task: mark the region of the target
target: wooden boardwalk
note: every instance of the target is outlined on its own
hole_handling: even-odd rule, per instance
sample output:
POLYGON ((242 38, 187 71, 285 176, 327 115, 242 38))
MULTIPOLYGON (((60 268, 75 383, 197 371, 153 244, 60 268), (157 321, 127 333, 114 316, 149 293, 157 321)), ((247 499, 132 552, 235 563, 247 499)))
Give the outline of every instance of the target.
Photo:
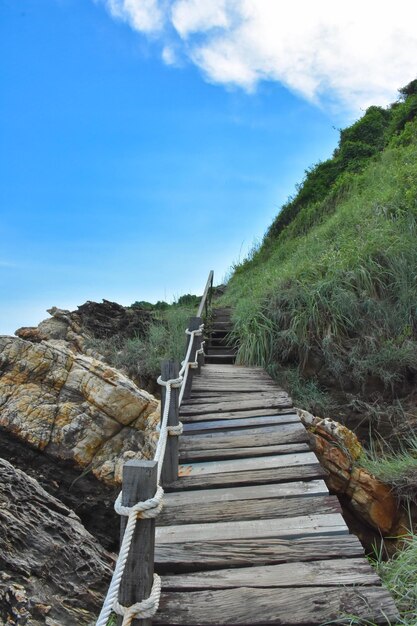
POLYGON ((378 624, 396 623, 398 616, 393 600, 364 556, 363 548, 357 538, 350 534, 341 514, 338 499, 330 495, 323 480, 324 472, 308 444, 307 434, 292 406, 291 400, 262 369, 213 364, 204 366, 201 376, 194 376, 191 397, 181 405, 181 419, 184 424, 184 433, 180 438, 180 462, 179 477, 171 486, 165 500, 165 506, 157 521, 155 560, 156 571, 162 574, 162 593, 159 609, 152 623, 188 626, 235 625, 317 625, 352 614, 378 624))

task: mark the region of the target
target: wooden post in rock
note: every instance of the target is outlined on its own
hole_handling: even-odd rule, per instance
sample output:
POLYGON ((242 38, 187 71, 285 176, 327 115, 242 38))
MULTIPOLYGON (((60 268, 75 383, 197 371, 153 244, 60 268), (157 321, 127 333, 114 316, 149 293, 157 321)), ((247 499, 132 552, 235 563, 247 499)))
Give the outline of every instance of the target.
MULTIPOLYGON (((188 375, 184 392, 183 397, 187 399, 190 395, 191 391, 193 374, 200 371, 200 367, 195 369, 190 367, 188 373, 188 375)), ((191 317, 189 320, 188 329, 190 331, 199 329, 199 328, 202 323, 202 317, 191 317)), ((190 355, 190 361, 194 362, 196 350, 199 348, 199 341, 200 337, 194 336, 193 344, 190 355)), ((187 349, 188 351, 189 343, 192 339, 192 336, 188 336, 187 349)))
MULTIPOLYGON (((162 486, 167 485, 178 478, 179 448, 179 437, 174 435, 170 437, 168 434, 161 475, 161 480, 162 486)), ((167 426, 177 426, 179 423, 179 388, 171 387, 171 395, 167 426)), ((179 374, 179 365, 177 361, 169 360, 164 360, 161 364, 161 378, 165 381, 178 378, 179 374)), ((162 385, 161 416, 161 421, 165 406, 166 392, 166 387, 162 385)))
MULTIPOLYGON (((124 606, 130 606, 144 599, 149 597, 152 588, 154 571, 155 519, 138 519, 132 541, 131 547, 120 586, 119 595, 119 602, 124 606)), ((139 461, 133 460, 128 462, 123 466, 122 505, 131 506, 140 501, 147 500, 155 495, 157 487, 157 461, 139 461)), ((136 619, 132 621, 132 626, 152 626, 152 619, 136 619)), ((128 517, 122 516, 121 521, 121 540, 122 540, 128 517)), ((118 617, 118 625, 122 624, 122 617, 118 617)))

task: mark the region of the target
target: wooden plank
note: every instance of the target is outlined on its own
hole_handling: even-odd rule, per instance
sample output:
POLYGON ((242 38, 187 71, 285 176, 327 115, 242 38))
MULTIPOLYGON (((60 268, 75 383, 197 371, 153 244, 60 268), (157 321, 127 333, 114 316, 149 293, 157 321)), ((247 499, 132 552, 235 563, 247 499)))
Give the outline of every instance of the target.
POLYGON ((186 416, 206 414, 211 414, 224 412, 245 411, 264 409, 288 408, 292 406, 292 400, 285 394, 251 400, 233 401, 222 401, 204 404, 200 403, 193 405, 181 405, 181 416, 186 416))
POLYGON ((173 572, 203 570, 225 567, 241 567, 250 564, 255 565, 324 559, 363 556, 364 550, 357 537, 353 535, 313 535, 302 538, 258 538, 209 541, 204 539, 199 542, 180 542, 173 544, 156 544, 155 551, 155 566, 158 572, 173 572))
POLYGON ((216 417, 208 421, 189 422, 184 424, 184 434, 217 430, 243 428, 253 426, 260 426, 280 424, 301 423, 299 416, 292 411, 280 414, 262 415, 257 414, 254 416, 242 418, 238 413, 235 418, 223 419, 216 419, 216 417))
POLYGON ((343 518, 339 513, 318 515, 308 515, 279 519, 253 520, 214 523, 190 524, 175 526, 157 527, 156 532, 156 544, 193 542, 205 540, 251 539, 271 537, 275 538, 284 537, 298 537, 319 534, 347 534, 348 530, 343 518))
POLYGON ((258 393, 261 391, 270 391, 280 389, 274 383, 260 382, 230 382, 226 384, 223 379, 219 380, 216 382, 203 382, 196 378, 194 378, 193 387, 191 397, 200 396, 206 394, 210 395, 214 391, 220 393, 230 394, 242 392, 245 393, 258 393))
POLYGON ((237 589, 184 592, 166 592, 161 595, 160 607, 153 619, 153 624, 165 624, 187 626, 213 626, 223 624, 238 626, 243 625, 258 625, 281 624, 289 626, 308 626, 321 624, 330 620, 338 620, 350 614, 355 614, 358 618, 380 624, 393 624, 399 617, 395 604, 387 591, 382 587, 335 587, 314 587, 279 589, 259 589, 244 587, 237 589))
POLYGON ((178 471, 179 477, 185 476, 189 477, 232 472, 242 472, 252 470, 273 469, 290 466, 292 467, 305 465, 309 465, 317 461, 316 455, 312 452, 299 453, 284 455, 277 455, 270 457, 261 458, 218 461, 209 461, 205 463, 199 463, 180 465, 178 471))
POLYGON ((298 443, 308 441, 308 435, 304 426, 300 423, 279 425, 271 425, 258 427, 254 426, 247 428, 241 428, 234 430, 220 430, 211 433, 196 435, 182 435, 180 443, 180 451, 212 449, 216 448, 247 447, 265 446, 286 443, 298 443))
MULTIPOLYGON (((294 415, 294 407, 288 407, 286 408, 279 408, 257 409, 241 411, 227 411, 222 413, 218 413, 195 415, 182 415, 180 410, 180 416, 181 420, 184 424, 220 420, 234 420, 252 418, 258 418, 272 416, 276 417, 280 415, 286 416, 289 415, 294 415)), ((290 421, 301 421, 297 415, 291 420, 288 419, 287 423, 290 421)))
POLYGON ((166 487, 166 491, 171 491, 187 489, 207 488, 207 489, 219 486, 231 486, 270 483, 295 481, 315 479, 327 477, 327 473, 318 462, 313 464, 302 466, 293 466, 277 468, 269 468, 261 470, 252 470, 237 472, 228 472, 216 474, 206 474, 190 476, 183 476, 166 487))
POLYGON ((327 586, 354 585, 380 586, 382 581, 364 557, 360 558, 323 560, 241 568, 225 569, 170 576, 162 578, 162 590, 177 590, 186 589, 193 590, 238 588, 239 587, 263 588, 327 586))
POLYGON ((184 407, 190 407, 202 404, 204 405, 231 402, 229 403, 264 402, 274 402, 277 398, 281 401, 283 399, 288 399, 288 394, 285 392, 281 392, 277 390, 259 392, 255 395, 251 393, 242 392, 233 394, 227 394, 223 392, 211 392, 211 394, 203 397, 191 397, 183 402, 181 406, 184 407))
POLYGON ((203 371, 203 379, 216 378, 223 376, 231 379, 234 378, 255 378, 272 381, 274 380, 261 368, 247 368, 230 364, 207 364, 203 371))
POLYGON ((299 452, 307 452, 311 449, 308 443, 290 443, 288 444, 281 444, 269 446, 248 447, 236 448, 229 448, 193 450, 194 449, 186 450, 180 453, 180 462, 184 464, 198 461, 221 460, 250 457, 266 456, 270 456, 278 454, 285 454, 299 452))
POLYGON ((320 496, 281 498, 272 497, 268 499, 212 502, 206 502, 202 500, 198 503, 173 507, 165 507, 158 517, 158 526, 185 524, 194 524, 198 522, 218 522, 268 519, 287 518, 310 514, 313 510, 315 515, 337 513, 341 513, 341 508, 337 496, 330 496, 320 495, 320 496))
POLYGON ((214 502, 224 502, 240 500, 259 500, 265 498, 277 497, 278 498, 325 495, 330 494, 323 479, 306 482, 302 481, 297 482, 269 484, 265 485, 227 488, 169 493, 164 495, 164 507, 179 507, 190 504, 198 505, 203 501, 207 503, 214 502))

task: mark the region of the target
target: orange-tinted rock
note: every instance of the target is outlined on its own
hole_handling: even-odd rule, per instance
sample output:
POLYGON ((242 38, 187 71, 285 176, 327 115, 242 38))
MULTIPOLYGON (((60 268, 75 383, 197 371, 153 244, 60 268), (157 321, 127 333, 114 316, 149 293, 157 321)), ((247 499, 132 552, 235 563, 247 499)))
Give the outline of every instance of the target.
POLYGON ((347 496, 350 507, 357 517, 379 531, 383 535, 391 535, 402 532, 402 514, 400 510, 398 500, 392 492, 391 488, 362 468, 358 467, 356 463, 362 452, 362 447, 355 434, 346 427, 332 420, 315 417, 305 411, 299 410, 299 414, 310 434, 310 442, 322 465, 329 473, 327 481, 329 489, 339 495, 347 496))

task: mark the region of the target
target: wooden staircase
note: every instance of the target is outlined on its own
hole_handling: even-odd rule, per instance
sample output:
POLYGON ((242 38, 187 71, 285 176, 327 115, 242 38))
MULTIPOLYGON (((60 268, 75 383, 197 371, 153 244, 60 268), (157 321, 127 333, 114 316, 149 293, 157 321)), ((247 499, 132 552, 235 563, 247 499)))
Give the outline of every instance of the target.
POLYGON ((326 474, 309 446, 308 435, 289 397, 262 369, 221 364, 210 364, 194 377, 191 395, 181 404, 180 415, 185 430, 179 441, 180 463, 177 480, 166 486, 163 512, 158 516, 155 543, 155 568, 162 577, 162 592, 159 608, 152 621, 155 626, 320 626, 326 623, 353 623, 348 615, 356 615, 359 623, 388 625, 397 623, 398 613, 391 597, 366 559, 360 541, 349 533, 336 497, 329 494, 323 479, 326 474))
POLYGON ((212 319, 209 328, 209 332, 206 341, 205 351, 206 353, 205 362, 211 364, 234 364, 236 356, 237 350, 236 346, 230 338, 230 333, 233 327, 231 320, 231 308, 216 308, 212 309, 212 319))

